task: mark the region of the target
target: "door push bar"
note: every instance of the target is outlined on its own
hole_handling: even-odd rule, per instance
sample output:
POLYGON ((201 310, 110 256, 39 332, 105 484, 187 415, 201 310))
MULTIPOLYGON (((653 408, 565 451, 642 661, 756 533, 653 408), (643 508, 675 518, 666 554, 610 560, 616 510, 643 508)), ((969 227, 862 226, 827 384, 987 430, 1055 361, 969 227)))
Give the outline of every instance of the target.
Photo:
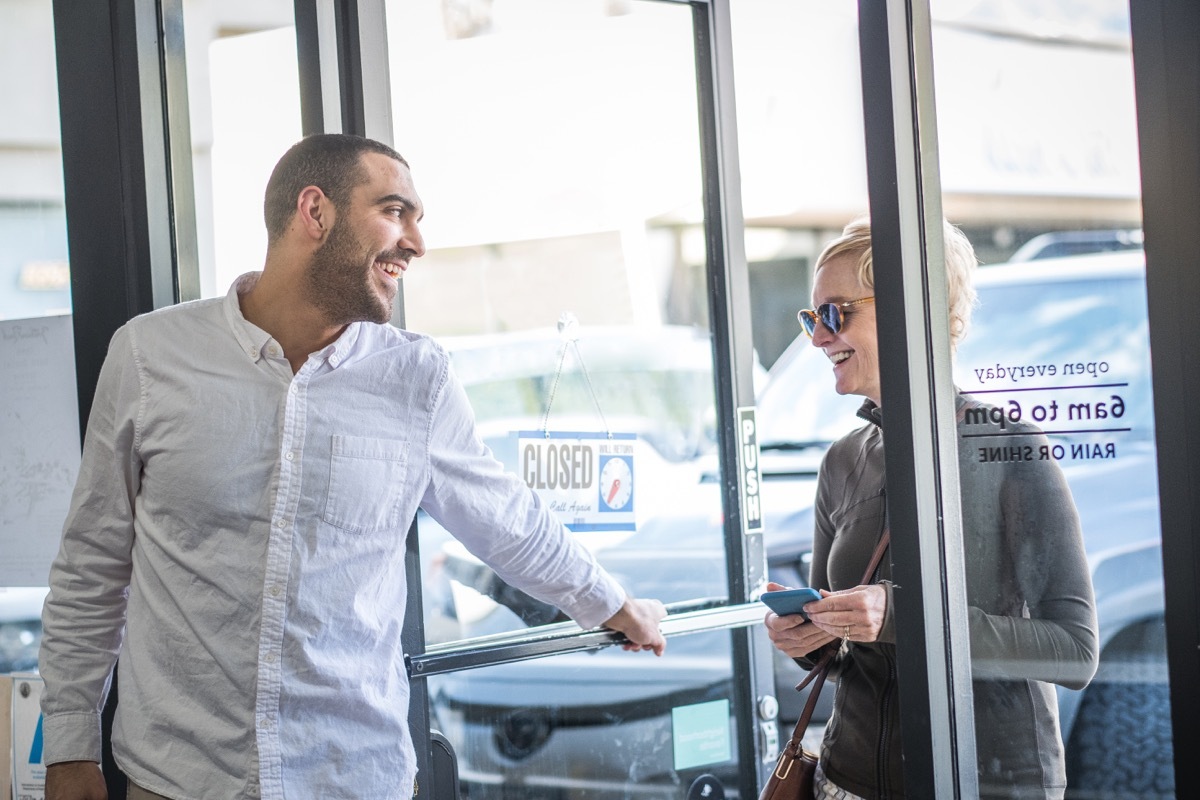
MULTIPOLYGON (((537 627, 532 633, 527 630, 503 633, 456 642, 430 646, 424 654, 405 656, 405 663, 410 678, 420 678, 451 672, 497 665, 539 657, 592 650, 629 643, 622 633, 605 629, 582 630, 571 621, 537 627)), ((745 627, 762 622, 767 610, 761 603, 713 606, 717 601, 701 601, 702 608, 697 609, 695 601, 667 606, 669 615, 661 622, 660 628, 665 638, 709 631, 745 627), (674 613, 673 608, 682 607, 689 609, 674 613)))

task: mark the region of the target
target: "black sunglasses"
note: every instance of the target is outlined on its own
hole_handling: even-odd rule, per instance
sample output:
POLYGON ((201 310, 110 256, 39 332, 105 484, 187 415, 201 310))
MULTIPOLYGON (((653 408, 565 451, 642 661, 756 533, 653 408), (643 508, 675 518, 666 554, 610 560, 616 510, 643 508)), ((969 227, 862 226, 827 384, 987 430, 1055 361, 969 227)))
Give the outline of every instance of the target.
POLYGON ((845 316, 852 307, 874 301, 875 297, 872 296, 840 303, 823 303, 815 309, 803 309, 798 312, 797 317, 807 335, 811 338, 814 334, 818 320, 833 334, 839 333, 844 324, 845 316))

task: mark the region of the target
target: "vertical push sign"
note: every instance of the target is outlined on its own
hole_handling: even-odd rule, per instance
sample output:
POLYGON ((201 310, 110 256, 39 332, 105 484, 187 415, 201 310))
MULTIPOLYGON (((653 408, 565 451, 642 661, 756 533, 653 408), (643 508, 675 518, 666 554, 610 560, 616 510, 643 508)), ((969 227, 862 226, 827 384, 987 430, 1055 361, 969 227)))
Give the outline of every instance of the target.
POLYGON ((742 407, 737 409, 738 431, 738 469, 743 533, 761 532, 763 528, 760 494, 759 448, 757 438, 756 407, 742 407))

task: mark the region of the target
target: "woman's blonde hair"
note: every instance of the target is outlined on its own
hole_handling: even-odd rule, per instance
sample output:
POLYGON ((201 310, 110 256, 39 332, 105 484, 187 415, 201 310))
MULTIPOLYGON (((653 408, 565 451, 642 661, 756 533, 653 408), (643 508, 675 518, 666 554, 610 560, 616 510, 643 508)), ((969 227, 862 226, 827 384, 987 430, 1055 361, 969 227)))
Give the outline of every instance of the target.
MULTIPOLYGON (((973 273, 979 262, 971 244, 961 230, 947 221, 943 221, 943 229, 950 338, 952 350, 965 335, 977 300, 973 284, 973 273)), ((874 290, 873 261, 869 218, 863 215, 847 224, 839 237, 826 245, 814 264, 814 276, 829 259, 845 255, 856 256, 855 266, 856 276, 864 287, 874 290)))

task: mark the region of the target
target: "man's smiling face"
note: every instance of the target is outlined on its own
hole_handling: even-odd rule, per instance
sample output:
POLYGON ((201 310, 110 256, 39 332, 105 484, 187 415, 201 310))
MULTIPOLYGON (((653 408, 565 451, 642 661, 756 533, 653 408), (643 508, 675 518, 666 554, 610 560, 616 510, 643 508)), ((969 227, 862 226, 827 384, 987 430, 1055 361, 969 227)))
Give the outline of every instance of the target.
POLYGON ((365 153, 359 162, 367 181, 356 186, 346 207, 337 209, 334 223, 325 241, 314 254, 306 276, 310 300, 328 319, 331 324, 342 325, 357 321, 386 322, 391 318, 399 281, 411 260, 424 254, 425 248, 418 224, 423 215, 423 208, 414 188, 410 172, 404 164, 382 154, 365 153))

